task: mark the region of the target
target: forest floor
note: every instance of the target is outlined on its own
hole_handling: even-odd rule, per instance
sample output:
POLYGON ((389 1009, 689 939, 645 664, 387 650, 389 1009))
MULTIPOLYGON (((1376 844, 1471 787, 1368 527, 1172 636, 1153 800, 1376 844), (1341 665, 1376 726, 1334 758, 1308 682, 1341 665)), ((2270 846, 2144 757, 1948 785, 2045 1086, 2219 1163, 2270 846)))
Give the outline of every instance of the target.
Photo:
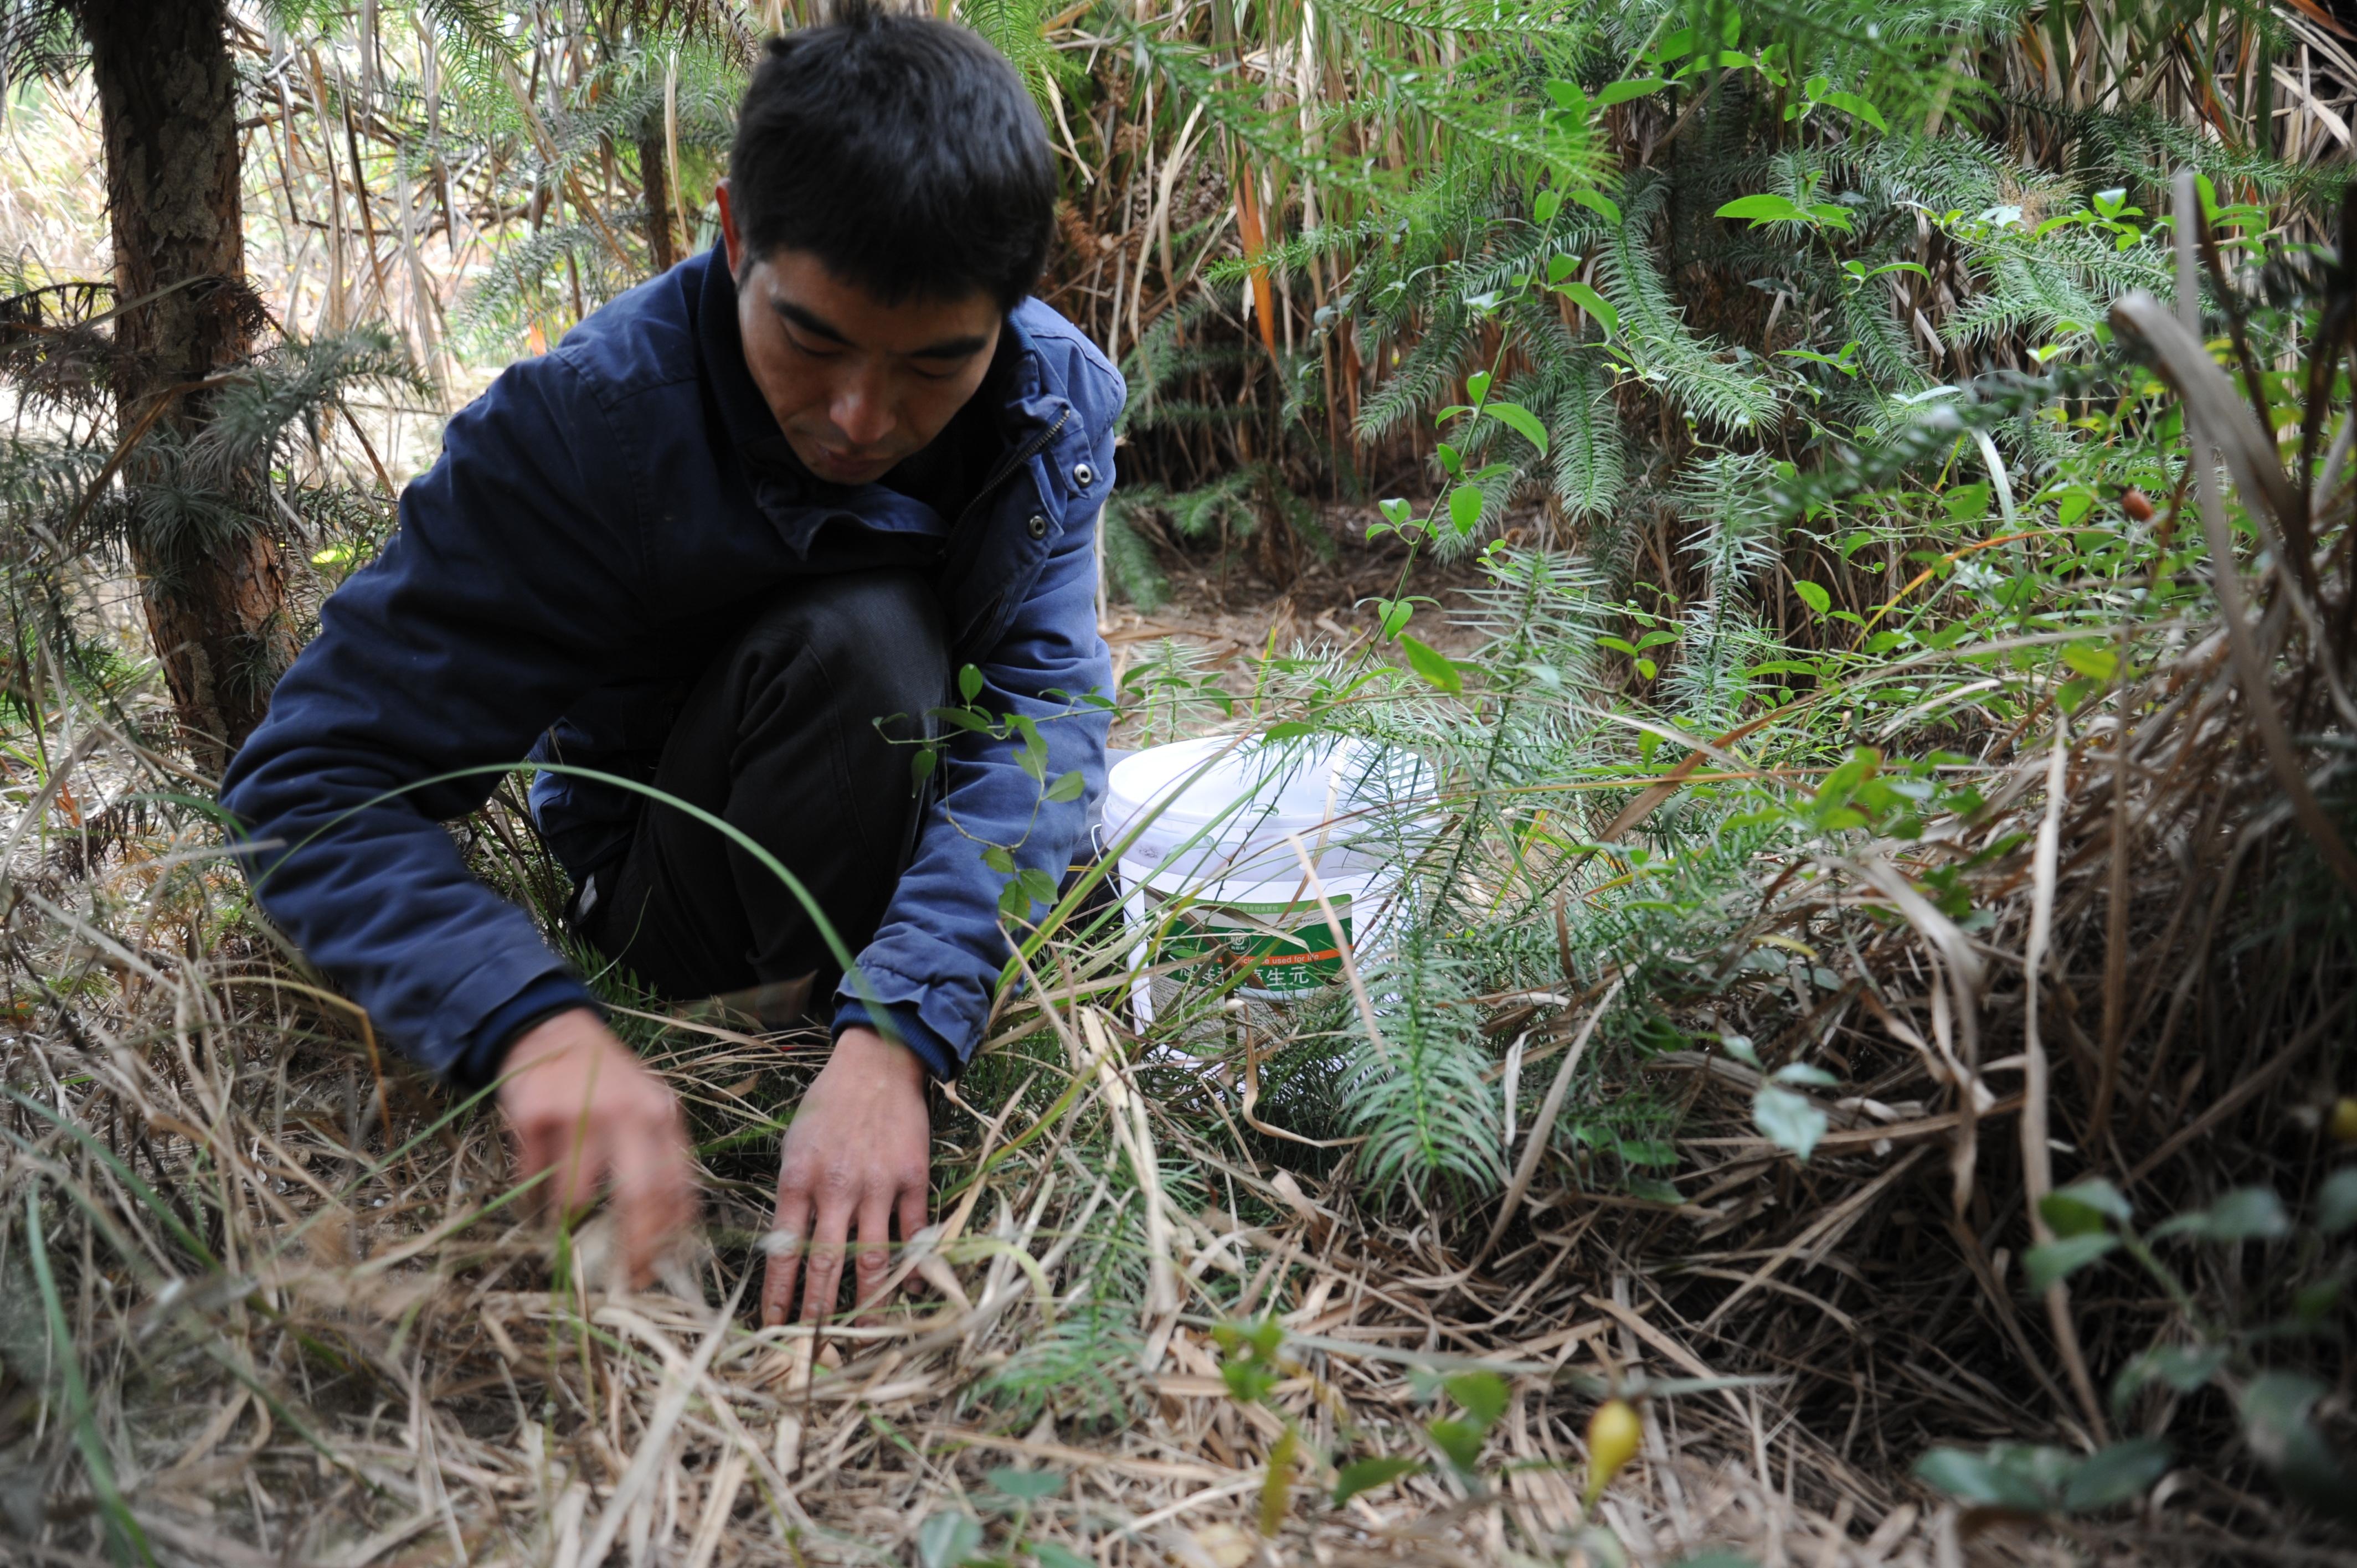
MULTIPOLYGON (((1361 1204, 1347 1153, 1265 1121, 1286 1054, 1330 1047, 1242 1028, 1189 1060, 1130 1034, 1116 978, 1057 991, 1058 1008, 1006 1010, 988 1055, 944 1099, 935 1128, 940 1227, 901 1268, 916 1293, 879 1324, 754 1330, 741 1309, 775 1161, 775 1128, 824 1047, 811 1036, 756 1036, 657 1009, 619 1009, 635 1042, 689 1102, 710 1178, 709 1228, 651 1293, 605 1290, 603 1221, 560 1239, 515 1214, 497 1123, 381 1057, 360 1022, 238 916, 242 886, 191 832, 177 840, 123 821, 106 843, 55 842, 27 883, 52 901, 46 968, 76 1030, 23 1029, 8 1048, 47 1083, 103 1083, 138 1130, 19 1117, 54 1159, 119 1195, 135 1238, 63 1220, 47 1247, 83 1257, 79 1305, 7 1285, 0 1356, 66 1336, 82 1349, 90 1393, 78 1416, 112 1453, 122 1515, 159 1562, 255 1568, 281 1565, 909 1563, 1184 1564, 1610 1563, 1828 1567, 2045 1559, 2015 1526, 1961 1520, 1903 1477, 1924 1428, 1956 1417, 1863 1391, 1826 1404, 1824 1341, 1918 1311, 1902 1285, 1864 1305, 1840 1275, 1760 1297, 1734 1337, 1694 1315, 1678 1271, 1765 1279, 1804 1241, 1823 1259, 1930 1149, 1914 1055, 1855 1029, 1899 1125, 1835 1134, 1813 1177, 1862 1191, 1798 1239, 1743 1232, 1757 1213, 1814 1214, 1774 1171, 1739 1085, 1673 1056, 1656 1065, 1689 1109, 1678 1136, 1730 1177, 1738 1203, 1674 1207, 1544 1181, 1507 1195, 1528 1221, 1467 1252, 1468 1218, 1361 1204), (1641 1452, 1591 1508, 1581 1498, 1589 1414, 1615 1391, 1639 1402, 1641 1452), (144 901, 178 950, 124 945, 91 917, 144 901), (153 1263, 192 1243, 215 1262, 203 1280, 160 1282, 153 1263), (1331 1492, 1353 1461, 1391 1461, 1398 1474, 1339 1503, 1331 1492), (91 1268, 92 1240, 134 1260, 127 1273, 91 1268), (1465 1466, 1439 1461, 1452 1430, 1473 1444, 1465 1466)), ((1280 591, 1247 569, 1181 571, 1171 605, 1150 616, 1115 606, 1107 631, 1127 657, 1167 637, 1194 647, 1238 691, 1263 649, 1351 636, 1397 579, 1396 549, 1348 544, 1280 591)), ((33 1498, 30 1535, 0 1533, 0 1556, 80 1565, 100 1546, 108 1498, 33 1498)), ((1507 1071, 1568 1074, 1610 992, 1525 1029, 1507 1071)), ((1434 641, 1470 561, 1418 575, 1434 641)), ((1118 947, 1056 958, 1099 974, 1118 947)))

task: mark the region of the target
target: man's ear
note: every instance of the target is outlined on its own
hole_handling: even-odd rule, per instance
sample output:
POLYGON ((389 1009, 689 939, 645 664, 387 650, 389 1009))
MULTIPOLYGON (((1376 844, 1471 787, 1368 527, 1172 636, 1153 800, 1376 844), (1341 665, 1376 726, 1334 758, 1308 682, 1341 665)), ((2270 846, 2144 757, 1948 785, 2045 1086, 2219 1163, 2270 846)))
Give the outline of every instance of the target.
POLYGON ((741 241, 732 208, 730 181, 725 177, 716 184, 715 193, 727 265, 732 277, 741 276, 741 241))

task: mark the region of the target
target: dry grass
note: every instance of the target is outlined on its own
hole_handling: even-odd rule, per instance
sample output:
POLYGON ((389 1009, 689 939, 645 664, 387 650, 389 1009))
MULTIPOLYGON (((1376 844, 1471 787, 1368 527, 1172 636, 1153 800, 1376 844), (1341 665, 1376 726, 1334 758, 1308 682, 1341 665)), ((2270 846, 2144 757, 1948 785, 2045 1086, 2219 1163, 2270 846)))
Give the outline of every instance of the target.
MULTIPOLYGON (((2221 947, 2231 896, 2293 855, 2218 637, 2147 676, 2141 724, 1998 757, 1983 818, 1776 875, 1734 959, 1805 945, 1838 982, 1795 1001, 1793 971, 1758 976, 1692 1025, 1751 1031, 1771 1063, 1806 1041, 1857 1087, 1813 1162, 1798 1167, 1750 1126, 1749 1068, 1674 1052, 1642 1069, 1682 1110, 1677 1207, 1586 1190, 1566 1161, 1537 1162, 1501 1225, 1494 1206, 1363 1205, 1349 1158, 1295 1147, 1254 1115, 1242 1042, 1199 1068, 1154 1058, 1086 986, 1000 1017, 996 1057, 937 1115, 942 1225, 901 1268, 918 1292, 881 1326, 754 1330, 741 1309, 776 1125, 813 1044, 640 1016, 642 1046, 694 1107, 713 1190, 711 1238, 653 1294, 605 1291, 599 1224, 555 1240, 521 1217, 494 1121, 382 1062, 360 1023, 255 935, 204 831, 103 832, 88 775, 132 779, 141 755, 69 707, 48 737, 60 766, 29 805, 9 885, 8 1155, 0 1169, 9 1553, 77 1563, 100 1548, 109 1485, 158 1560, 199 1563, 710 1563, 911 1560, 929 1517, 971 1509, 1003 1548, 1017 1509, 994 1470, 1054 1472, 1021 1530, 1104 1563, 1486 1562, 1555 1553, 1577 1538, 1587 1415, 1608 1388, 1642 1395, 1643 1456, 1605 1493, 1596 1518, 1647 1564, 1729 1546, 1763 1563, 2342 1560, 2254 1487, 2247 1461, 2199 1458, 2136 1516, 2072 1530, 1956 1515, 1902 1477, 1928 1443, 2002 1435, 2099 1442, 2106 1416, 2074 1391, 2076 1360, 2111 1365, 2166 1326, 2166 1310, 2140 1298, 2082 1302, 2058 1337, 2018 1282, 2026 1128, 2110 1152, 2143 1207, 2167 1210, 2263 1168, 2294 1189, 2319 1174, 2315 1112, 2331 1079, 2315 1042, 2341 1027, 2345 986, 2244 992, 2266 969, 2221 947), (1476 1485, 1427 1474, 1328 1507, 1329 1459, 1421 1450, 1427 1373, 1480 1365, 1511 1383, 1476 1485), (1111 1279, 1144 1283, 1145 1332, 1023 1402, 1006 1375, 1111 1279), (1265 1309, 1286 1328, 1282 1380, 1264 1407, 1231 1396, 1211 1327, 1265 1309), (1967 937, 1910 893, 1913 881, 2012 839, 1970 875, 1998 923, 1967 937), (1306 1441, 1289 1496, 1262 1535, 1271 1446, 1291 1421, 1306 1441), (2043 927, 2042 1042, 2026 1028, 2025 951, 2043 927), (44 1327, 30 1225, 38 1222, 64 1336, 44 1327), (2041 1070, 2069 1092, 2025 1101, 2041 1070), (1156 1252, 1111 1266, 1108 1245, 1156 1252), (2110 1119, 2089 1123, 2108 1073, 2110 1119)), ((1556 992, 1484 999, 1528 1086, 1566 1070, 1607 989, 1592 973, 1556 992)), ((1315 1042, 1252 1042, 1256 1066, 1315 1042)))
MULTIPOLYGON (((1752 1070, 1722 1056, 1605 1054, 1598 1099, 1641 1089, 1678 1109, 1679 1204, 1599 1191, 1568 1158, 1537 1158, 1508 1203, 1368 1202, 1348 1151, 1303 1148, 1256 1098, 1259 1072, 1321 1042, 1235 1039, 1200 1066, 1157 1058, 1087 982, 1116 955, 1063 947, 1051 1015, 1011 1004, 982 1069, 937 1107, 941 1226, 904 1264, 912 1294, 879 1327, 755 1330, 742 1310, 780 1116, 811 1067, 813 1044, 641 1016, 636 1038, 694 1107, 709 1176, 708 1229, 659 1293, 608 1292, 598 1222, 556 1237, 522 1214, 494 1120, 418 1080, 256 926, 203 818, 166 798, 203 786, 54 687, 9 768, 20 811, 4 871, 7 1013, 0 1031, 0 1556, 80 1565, 110 1550, 201 1564, 909 1562, 929 1518, 971 1509, 1004 1551, 1019 1509, 993 1470, 1055 1471, 1021 1532, 1107 1563, 1492 1563, 1577 1552, 1586 1420, 1609 1390, 1642 1396, 1643 1456, 1607 1489, 1595 1514, 1639 1563, 1666 1564, 1721 1546, 1767 1563, 2357 1562, 2341 1539, 2279 1500, 2216 1406, 2171 1407, 2184 1462, 2137 1510, 2071 1525, 1961 1515, 1906 1477, 1930 1444, 2007 1438, 2088 1447, 2125 1427, 2096 1385, 2177 1324, 2169 1304, 2111 1275, 2051 1313, 2021 1284, 2028 1209, 2056 1164, 2109 1170, 2152 1215, 2262 1181, 2298 1200, 2323 1176, 2350 984, 2344 952, 2270 913, 2339 905, 2255 728, 2270 701, 2328 784, 2342 725, 2293 593, 2269 578, 2247 628, 2279 682, 2240 680, 2223 631, 2194 627, 2112 704, 2133 723, 2026 730, 1989 751, 1982 814, 1816 862, 1759 867, 1760 905, 1735 945, 1690 956, 1730 983, 1677 1020, 1693 1033, 1748 1032, 1771 1064, 1811 1051, 1853 1087, 1805 1167, 1755 1130, 1752 1070), (1427 1374, 1478 1365, 1510 1382, 1476 1485, 1436 1471, 1329 1506, 1333 1460, 1426 1451, 1427 1374), (1287 1330, 1281 1379, 1265 1406, 1232 1397, 1214 1327, 1264 1310, 1287 1330), (1111 1283, 1143 1329, 1039 1384, 1024 1375, 1111 1283), (1993 924, 1964 932, 1915 894, 1924 873, 1953 865, 1993 924), (1271 1453, 1290 1422, 1307 1441, 1265 1534, 1271 1453)), ((7 186, 6 235, 66 276, 97 272, 89 171, 10 116, 34 184, 7 186)), ((1565 1079, 1611 981, 1574 954, 1558 990, 1483 999, 1524 1086, 1565 1079)), ((1135 633, 1193 629, 1220 656, 1254 651, 1273 625, 1310 640, 1361 585, 1314 574, 1281 601, 1245 594, 1135 633)), ((1134 202, 1101 218, 1131 323, 1188 281, 1139 285, 1150 230, 1134 202)), ((519 891, 545 877, 496 810, 474 836, 482 865, 519 891)), ((2266 1262, 2240 1253, 2205 1265, 2201 1300, 2231 1311, 2262 1296, 2266 1262)), ((1117 341, 1120 289, 1073 289, 1117 341)), ((2347 1369, 2328 1347, 2331 1429, 2347 1429, 2347 1369)), ((2325 486, 2317 513, 2346 539, 2348 489, 2325 486)), ((326 312, 317 262, 295 315, 326 312)), ((2345 553, 2323 567, 2335 603, 2350 592, 2345 553)), ((1545 1154, 1525 1123, 1503 1156, 1545 1154)))

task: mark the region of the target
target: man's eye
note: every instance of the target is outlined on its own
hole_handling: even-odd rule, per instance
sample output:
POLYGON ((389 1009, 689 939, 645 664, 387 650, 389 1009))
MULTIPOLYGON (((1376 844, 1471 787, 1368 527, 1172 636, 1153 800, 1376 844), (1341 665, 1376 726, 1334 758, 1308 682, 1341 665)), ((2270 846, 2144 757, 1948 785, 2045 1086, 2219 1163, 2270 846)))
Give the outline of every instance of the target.
POLYGON ((790 331, 785 334, 787 341, 798 351, 812 358, 827 359, 836 357, 840 350, 828 347, 805 342, 793 333, 790 331))

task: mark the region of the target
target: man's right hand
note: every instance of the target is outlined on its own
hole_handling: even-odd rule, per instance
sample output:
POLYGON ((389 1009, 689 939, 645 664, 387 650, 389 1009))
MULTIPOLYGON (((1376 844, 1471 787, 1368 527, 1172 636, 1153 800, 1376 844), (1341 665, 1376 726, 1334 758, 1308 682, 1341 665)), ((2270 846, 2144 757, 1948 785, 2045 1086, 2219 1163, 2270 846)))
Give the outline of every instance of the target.
POLYGON ((694 1173, 679 1104, 668 1087, 587 1009, 576 1009, 550 1017, 516 1038, 506 1056, 496 1098, 516 1140, 521 1173, 526 1179, 550 1171, 544 1201, 567 1217, 586 1208, 601 1186, 608 1187, 618 1212, 625 1263, 632 1288, 643 1285, 662 1249, 694 1219, 696 1205, 694 1173))

